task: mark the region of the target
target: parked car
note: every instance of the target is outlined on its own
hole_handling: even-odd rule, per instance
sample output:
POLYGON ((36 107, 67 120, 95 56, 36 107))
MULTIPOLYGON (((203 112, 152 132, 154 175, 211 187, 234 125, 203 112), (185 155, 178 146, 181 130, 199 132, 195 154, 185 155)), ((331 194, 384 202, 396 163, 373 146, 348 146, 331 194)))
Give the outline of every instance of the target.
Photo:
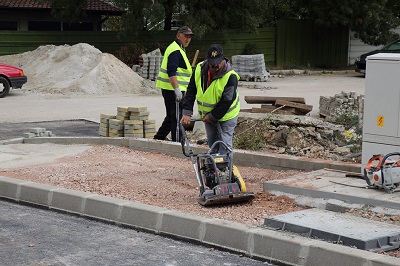
POLYGON ((4 97, 9 93, 11 88, 14 89, 20 89, 27 82, 27 78, 24 74, 24 71, 20 68, 13 66, 5 64, 0 64, 0 98, 4 97))
POLYGON ((367 56, 379 53, 400 53, 400 39, 397 40, 379 49, 363 54, 355 60, 355 67, 356 65, 355 71, 361 73, 365 74, 366 72, 366 58, 367 56))

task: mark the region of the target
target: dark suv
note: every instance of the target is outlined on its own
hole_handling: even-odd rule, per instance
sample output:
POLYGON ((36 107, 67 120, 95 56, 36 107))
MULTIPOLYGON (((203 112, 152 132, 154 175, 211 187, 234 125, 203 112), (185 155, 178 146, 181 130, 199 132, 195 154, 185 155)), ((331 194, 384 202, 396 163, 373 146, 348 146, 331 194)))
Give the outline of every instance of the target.
POLYGON ((27 81, 27 77, 24 75, 24 71, 20 68, 5 64, 0 64, 0 98, 1 98, 5 97, 10 91, 10 87, 11 88, 15 89, 22 88, 23 83, 24 85, 27 81))
POLYGON ((400 39, 399 39, 379 49, 363 54, 355 60, 355 64, 356 68, 355 71, 361 73, 366 74, 366 58, 367 56, 379 53, 400 53, 400 39))

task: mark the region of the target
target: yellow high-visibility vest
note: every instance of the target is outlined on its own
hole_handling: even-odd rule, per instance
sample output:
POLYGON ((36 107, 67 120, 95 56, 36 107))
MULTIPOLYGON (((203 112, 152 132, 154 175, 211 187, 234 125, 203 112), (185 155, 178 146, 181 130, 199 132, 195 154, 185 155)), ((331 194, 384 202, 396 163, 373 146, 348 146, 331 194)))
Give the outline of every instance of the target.
MULTIPOLYGON (((208 113, 212 111, 220 100, 222 96, 225 87, 231 75, 234 73, 239 81, 240 77, 234 70, 227 71, 224 76, 218 79, 213 80, 208 88, 207 88, 204 93, 201 84, 201 63, 199 63, 196 68, 195 73, 195 78, 197 91, 196 98, 198 106, 198 110, 201 118, 202 118, 208 113)), ((222 121, 221 122, 229 120, 235 117, 239 114, 240 108, 239 94, 236 90, 236 97, 232 104, 225 115, 218 121, 222 121)))
POLYGON ((174 90, 174 89, 170 82, 168 77, 167 70, 168 58, 171 53, 178 50, 181 54, 186 64, 186 69, 178 67, 177 70, 176 75, 179 87, 181 91, 186 91, 189 83, 192 72, 192 68, 184 50, 174 41, 174 42, 169 45, 166 50, 163 59, 157 79, 156 84, 156 88, 168 90, 174 90))

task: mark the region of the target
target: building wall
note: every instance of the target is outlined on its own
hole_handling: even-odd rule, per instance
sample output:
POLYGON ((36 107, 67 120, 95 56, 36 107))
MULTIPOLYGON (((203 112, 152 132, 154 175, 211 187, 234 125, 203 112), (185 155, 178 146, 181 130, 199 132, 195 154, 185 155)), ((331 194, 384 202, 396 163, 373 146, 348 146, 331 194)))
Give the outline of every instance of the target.
MULTIPOLYGON (((363 43, 362 41, 357 38, 354 37, 354 32, 350 31, 349 36, 348 60, 348 64, 352 66, 355 62, 355 59, 361 55, 368 52, 375 50, 384 46, 385 45, 378 46, 374 46, 363 43)), ((399 34, 400 34, 400 27, 396 29, 393 31, 399 34)))
MULTIPOLYGON (((5 21, 17 21, 17 31, 29 31, 28 27, 29 21, 57 21, 51 15, 50 11, 44 10, 30 10, 28 15, 26 12, 18 10, 8 10, 0 9, 0 24, 5 21)), ((90 15, 84 20, 87 21, 93 22, 92 26, 91 31, 96 31, 101 27, 97 27, 100 23, 101 19, 101 15, 90 15)), ((59 20, 60 24, 60 31, 62 28, 61 23, 59 20)))

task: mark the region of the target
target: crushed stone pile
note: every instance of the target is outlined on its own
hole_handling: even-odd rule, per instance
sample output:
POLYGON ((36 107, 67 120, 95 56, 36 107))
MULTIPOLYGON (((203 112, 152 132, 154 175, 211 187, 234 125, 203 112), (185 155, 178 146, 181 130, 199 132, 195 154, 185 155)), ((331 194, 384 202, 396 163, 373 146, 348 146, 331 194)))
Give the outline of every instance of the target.
POLYGON ((91 45, 84 43, 80 43, 72 46, 66 45, 59 46, 51 45, 40 46, 35 50, 19 54, 2 56, 0 58, 0 62, 20 67, 24 70, 25 74, 28 78, 28 82, 23 87, 24 91, 29 91, 35 93, 52 94, 73 95, 102 95, 149 94, 155 94, 160 93, 154 87, 154 81, 145 80, 141 77, 129 67, 113 55, 107 53, 103 53, 98 49, 91 45))

